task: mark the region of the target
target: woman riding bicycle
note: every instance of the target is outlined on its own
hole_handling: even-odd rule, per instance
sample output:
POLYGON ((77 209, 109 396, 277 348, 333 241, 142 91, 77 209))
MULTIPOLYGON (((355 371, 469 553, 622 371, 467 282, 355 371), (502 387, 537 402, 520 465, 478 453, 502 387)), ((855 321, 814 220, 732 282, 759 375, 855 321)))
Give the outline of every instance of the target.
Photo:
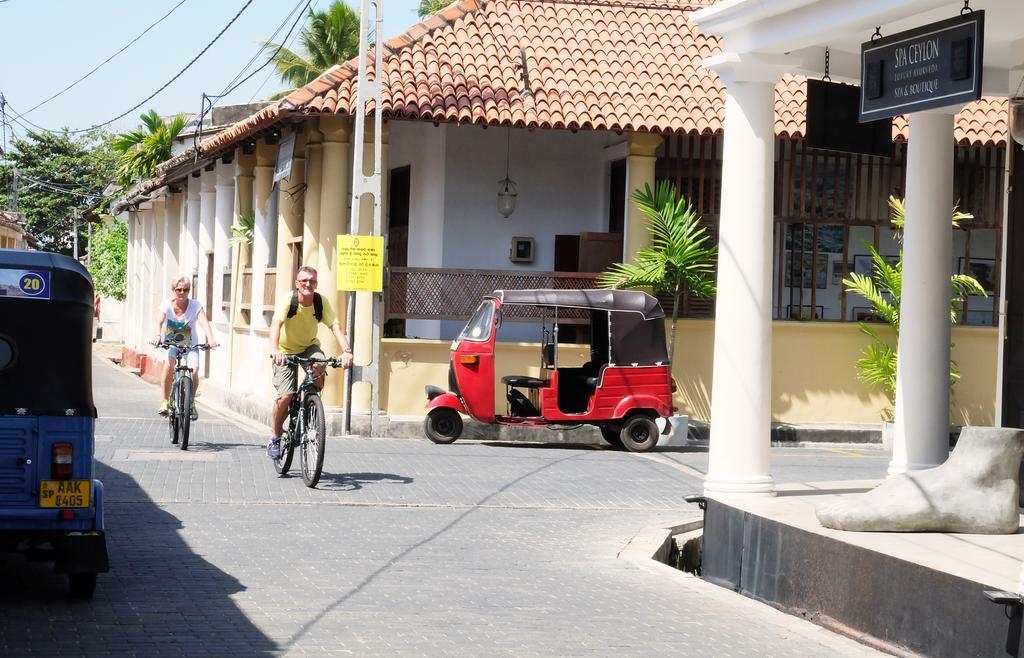
MULTIPOLYGON (((171 282, 172 297, 159 305, 156 317, 156 336, 150 341, 154 346, 163 341, 178 343, 179 346, 167 349, 163 373, 163 400, 158 411, 159 415, 168 415, 169 399, 176 357, 179 350, 187 350, 193 345, 199 342, 196 338, 196 328, 198 324, 211 348, 220 345, 213 337, 213 332, 202 305, 199 301, 189 298, 191 286, 190 280, 183 276, 171 282)), ((198 390, 198 353, 193 350, 187 353, 187 362, 192 374, 195 390, 198 390)), ((198 416, 194 401, 191 407, 191 419, 196 420, 198 416)))
MULTIPOLYGON (((303 266, 297 272, 294 291, 280 298, 276 305, 270 329, 270 355, 273 359, 273 381, 277 394, 272 413, 272 436, 267 446, 267 455, 272 459, 280 458, 281 440, 284 430, 284 422, 288 414, 292 398, 297 388, 297 374, 295 366, 285 365, 285 356, 297 355, 307 358, 313 356, 324 358, 317 337, 318 326, 321 322, 330 327, 343 351, 340 361, 345 369, 352 365, 352 350, 333 310, 327 300, 314 291, 317 285, 317 272, 313 267, 303 266)), ((323 365, 314 367, 317 387, 323 388, 324 369, 323 365)))

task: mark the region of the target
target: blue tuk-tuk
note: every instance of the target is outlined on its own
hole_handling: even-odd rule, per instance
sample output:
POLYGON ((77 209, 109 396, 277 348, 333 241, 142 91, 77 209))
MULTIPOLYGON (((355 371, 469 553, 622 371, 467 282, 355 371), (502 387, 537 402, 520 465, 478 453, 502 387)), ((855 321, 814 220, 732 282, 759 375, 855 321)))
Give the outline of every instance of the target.
POLYGON ((104 529, 103 484, 93 476, 95 406, 92 395, 91 365, 93 314, 93 286, 87 270, 75 260, 58 254, 0 248, 0 550, 25 552, 33 559, 52 559, 58 573, 67 573, 73 596, 90 597, 95 589, 96 573, 109 571, 104 529))

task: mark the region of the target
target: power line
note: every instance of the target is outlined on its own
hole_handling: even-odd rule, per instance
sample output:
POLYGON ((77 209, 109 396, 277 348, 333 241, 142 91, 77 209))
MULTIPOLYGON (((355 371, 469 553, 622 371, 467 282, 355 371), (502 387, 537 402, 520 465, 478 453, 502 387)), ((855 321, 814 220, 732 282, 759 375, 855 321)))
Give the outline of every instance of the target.
MULTIPOLYGON (((210 49, 214 44, 254 1, 247 0, 235 15, 201 51, 187 64, 167 82, 147 97, 129 109, 109 120, 96 124, 84 129, 61 131, 70 134, 76 134, 88 132, 115 122, 133 112, 153 98, 169 86, 183 74, 204 54, 210 49)), ((58 132, 41 127, 24 117, 23 113, 19 113, 7 102, 17 117, 45 132, 58 132)))
POLYGON ((82 187, 76 189, 65 187, 60 184, 49 181, 43 181, 16 171, 15 174, 19 179, 27 180, 45 189, 56 192, 87 198, 102 197, 102 193, 95 192, 82 187))
POLYGON ((249 79, 257 72, 263 68, 278 54, 290 37, 292 32, 313 0, 299 0, 290 12, 282 21, 270 37, 236 75, 215 98, 219 98, 227 95, 249 79), (248 67, 252 65, 267 48, 271 40, 273 40, 301 6, 301 10, 299 16, 289 29, 281 43, 269 60, 240 81, 239 79, 248 67))
POLYGON ((178 8, 188 0, 180 0, 174 7, 119 50, 91 70, 83 76, 60 91, 56 93, 27 110, 24 114, 28 114, 58 97, 88 78, 98 70, 132 45, 157 25, 167 18, 178 8))
POLYGON ((197 128, 193 140, 193 145, 197 152, 207 109, 207 101, 210 100, 209 109, 211 113, 215 104, 214 99, 218 101, 232 92, 250 79, 257 73, 271 63, 277 55, 285 46, 295 28, 302 19, 313 0, 300 0, 271 36, 271 39, 278 34, 285 24, 298 9, 298 15, 274 53, 269 57, 265 63, 255 69, 243 79, 238 80, 239 76, 252 64, 267 47, 265 43, 259 50, 228 84, 229 87, 216 96, 208 96, 204 93, 202 98, 201 109, 197 123, 197 128))

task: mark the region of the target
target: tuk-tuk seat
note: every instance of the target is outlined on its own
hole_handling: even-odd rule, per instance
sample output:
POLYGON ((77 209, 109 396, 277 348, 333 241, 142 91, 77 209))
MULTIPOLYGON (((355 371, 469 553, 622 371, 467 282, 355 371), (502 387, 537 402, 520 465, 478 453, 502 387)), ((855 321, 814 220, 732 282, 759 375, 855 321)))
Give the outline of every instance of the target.
POLYGON ((548 386, 548 381, 542 379, 526 376, 508 375, 501 378, 502 383, 512 387, 527 388, 543 388, 548 386))

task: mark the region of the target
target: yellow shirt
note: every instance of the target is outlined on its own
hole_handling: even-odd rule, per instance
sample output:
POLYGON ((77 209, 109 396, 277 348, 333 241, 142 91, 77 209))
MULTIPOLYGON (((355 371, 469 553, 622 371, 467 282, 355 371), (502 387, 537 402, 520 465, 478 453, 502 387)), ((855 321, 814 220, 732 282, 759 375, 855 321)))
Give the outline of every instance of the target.
MULTIPOLYGON (((318 344, 317 333, 318 328, 313 303, 308 307, 298 303, 296 313, 292 318, 287 317, 293 293, 289 292, 281 297, 276 304, 273 320, 281 320, 281 327, 279 343, 280 350, 285 354, 299 354, 311 345, 318 344)), ((336 316, 327 299, 321 295, 323 305, 322 312, 322 322, 329 327, 336 321, 336 316)))

